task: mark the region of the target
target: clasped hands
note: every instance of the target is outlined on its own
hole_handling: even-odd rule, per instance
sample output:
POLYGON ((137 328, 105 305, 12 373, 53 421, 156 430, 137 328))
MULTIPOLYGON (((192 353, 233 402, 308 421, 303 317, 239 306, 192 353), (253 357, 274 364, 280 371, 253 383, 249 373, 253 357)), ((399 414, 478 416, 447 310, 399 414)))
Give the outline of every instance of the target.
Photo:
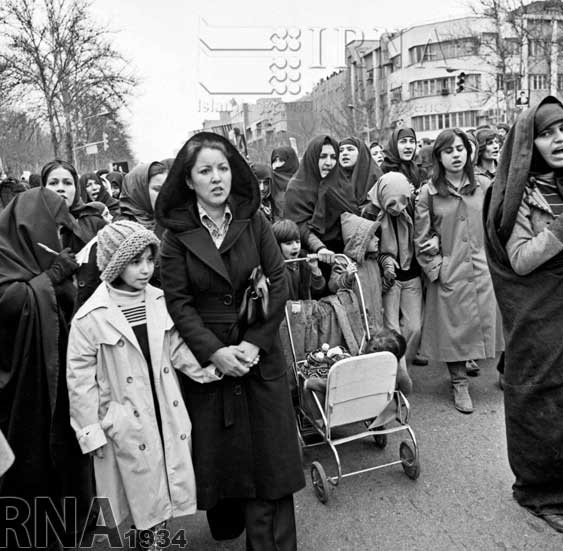
POLYGON ((233 345, 220 348, 210 356, 210 360, 215 366, 220 371, 225 375, 233 377, 240 377, 247 374, 253 366, 257 365, 259 361, 259 347, 247 341, 241 341, 240 345, 233 345))

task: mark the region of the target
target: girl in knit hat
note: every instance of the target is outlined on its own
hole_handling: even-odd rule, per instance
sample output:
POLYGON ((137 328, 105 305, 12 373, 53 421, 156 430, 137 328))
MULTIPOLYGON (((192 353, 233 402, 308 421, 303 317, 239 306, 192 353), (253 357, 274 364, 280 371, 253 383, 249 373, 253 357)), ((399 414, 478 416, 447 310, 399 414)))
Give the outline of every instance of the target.
POLYGON ((163 292, 148 283, 154 269, 154 261, 160 242, 153 232, 134 222, 122 220, 106 226, 98 235, 97 259, 102 282, 74 318, 69 338, 67 373, 71 421, 82 451, 93 456, 98 497, 108 498, 116 525, 130 514, 138 531, 135 535, 139 549, 159 549, 159 536, 165 536, 165 524, 168 518, 195 513, 196 507, 195 481, 191 457, 191 423, 181 394, 175 368, 199 383, 219 380, 213 365, 202 368, 175 329, 166 309, 163 292))

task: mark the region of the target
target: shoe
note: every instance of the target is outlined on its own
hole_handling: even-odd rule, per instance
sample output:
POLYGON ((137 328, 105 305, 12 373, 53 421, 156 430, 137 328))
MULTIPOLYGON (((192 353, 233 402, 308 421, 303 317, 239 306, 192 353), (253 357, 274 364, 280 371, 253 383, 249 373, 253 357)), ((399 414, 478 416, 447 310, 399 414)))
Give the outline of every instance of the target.
POLYGON ((559 514, 544 514, 542 515, 537 515, 541 518, 550 526, 555 530, 559 532, 563 532, 563 515, 559 514))
POLYGON ((475 377, 480 375, 480 368, 476 361, 474 360, 467 360, 465 366, 466 364, 466 372, 468 376, 470 376, 475 377))
POLYGON ((428 365, 428 359, 422 356, 418 355, 412 360, 412 364, 415 365, 420 366, 424 366, 428 365))
POLYGON ((463 413, 469 414, 473 412, 474 410, 473 404, 470 396, 468 390, 468 383, 459 382, 461 383, 456 383, 452 384, 454 405, 457 410, 463 413))

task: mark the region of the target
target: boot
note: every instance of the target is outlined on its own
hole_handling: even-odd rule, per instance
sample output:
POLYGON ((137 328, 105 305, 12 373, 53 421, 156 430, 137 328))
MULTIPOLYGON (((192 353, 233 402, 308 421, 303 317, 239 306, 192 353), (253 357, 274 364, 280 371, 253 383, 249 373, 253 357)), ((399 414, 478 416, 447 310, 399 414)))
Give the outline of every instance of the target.
POLYGON ((474 410, 472 401, 468 389, 468 380, 466 374, 464 362, 457 362, 455 363, 448 363, 448 367, 450 374, 452 385, 454 405, 457 410, 463 413, 472 413, 474 410))

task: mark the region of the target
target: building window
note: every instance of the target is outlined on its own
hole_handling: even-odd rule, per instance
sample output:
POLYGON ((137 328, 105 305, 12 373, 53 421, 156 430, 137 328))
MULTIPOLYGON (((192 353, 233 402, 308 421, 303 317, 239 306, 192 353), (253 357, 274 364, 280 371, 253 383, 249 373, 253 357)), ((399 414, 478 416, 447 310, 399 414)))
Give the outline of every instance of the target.
MULTIPOLYGON (((436 95, 445 95, 456 92, 456 76, 442 78, 421 80, 410 82, 409 87, 410 99, 436 95)), ((481 88, 481 75, 477 74, 467 74, 465 80, 466 91, 479 91, 481 88)))
POLYGON ((466 111, 462 112, 458 112, 437 114, 417 116, 411 118, 412 125, 415 131, 433 131, 456 127, 473 127, 477 126, 477 111, 466 111))
POLYGON ((390 67, 391 72, 394 72, 401 69, 402 67, 402 56, 399 54, 390 59, 391 66, 390 67))
POLYGON ((529 74, 529 90, 541 90, 548 89, 548 76, 545 74, 529 74))
POLYGON ((500 90, 504 90, 505 83, 506 81, 506 91, 511 91, 519 88, 520 77, 519 75, 511 74, 504 75, 499 73, 497 76, 497 88, 500 90))
POLYGON ((430 41, 425 44, 415 46, 409 49, 409 61, 410 65, 419 63, 421 64, 427 61, 445 60, 451 58, 456 58, 477 55, 479 47, 479 41, 477 37, 470 37, 438 42, 432 42, 430 41))
POLYGON ((402 87, 395 87, 397 88, 393 88, 390 90, 391 98, 390 97, 391 101, 393 103, 401 102, 402 100, 402 87))

